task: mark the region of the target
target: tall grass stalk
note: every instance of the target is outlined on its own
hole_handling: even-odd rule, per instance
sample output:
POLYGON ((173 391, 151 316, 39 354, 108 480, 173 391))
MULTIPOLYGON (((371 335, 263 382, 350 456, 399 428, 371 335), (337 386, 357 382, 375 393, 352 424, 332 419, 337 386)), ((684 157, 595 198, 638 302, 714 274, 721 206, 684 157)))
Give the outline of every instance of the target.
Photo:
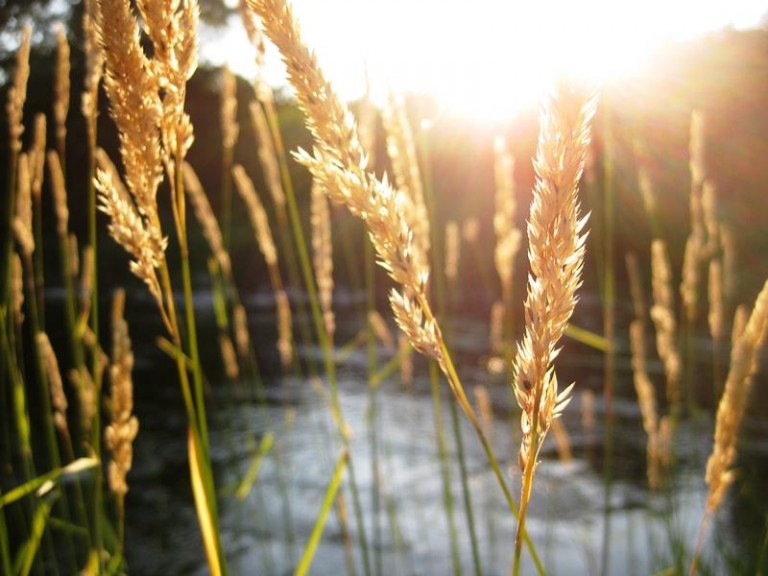
MULTIPOLYGON (((430 246, 434 248, 430 251, 433 269, 439 271, 434 277, 435 297, 438 313, 442 318, 447 315, 448 307, 446 291, 449 287, 455 288, 459 254, 457 242, 453 245, 454 253, 449 250, 448 235, 441 236, 442 228, 434 224, 439 221, 436 207, 432 169, 432 156, 428 138, 423 138, 420 147, 422 163, 425 175, 423 199, 413 194, 413 200, 417 210, 423 212, 420 218, 432 225, 422 224, 422 234, 431 235, 429 242, 422 240, 425 250, 430 246), (417 208, 423 203, 423 209, 417 208)), ((475 524, 472 496, 470 489, 461 426, 456 402, 449 402, 451 417, 451 424, 457 455, 465 517, 469 536, 474 572, 478 576, 483 574, 475 524)), ((437 402, 441 402, 442 393, 440 389, 433 386, 433 390, 438 394, 437 402)), ((418 159, 412 154, 409 163, 418 167, 418 159)), ((445 320, 446 335, 450 333, 452 326, 445 320)), ((443 419, 436 416, 436 424, 443 427, 443 419)), ((410 172, 418 174, 418 170, 412 168, 410 172)), ((451 490, 450 479, 446 489, 451 490)))
POLYGON ((445 436, 442 412, 442 401, 439 384, 439 371, 436 364, 429 363, 430 388, 432 396, 435 430, 435 437, 442 484, 443 502, 447 520, 453 572, 455 576, 462 574, 462 566, 458 541, 458 535, 456 526, 450 467, 448 459, 448 451, 445 436))
POLYGON ((707 463, 706 476, 708 491, 706 504, 695 546, 689 574, 693 576, 697 573, 699 561, 708 525, 721 503, 735 478, 733 467, 736 461, 738 436, 744 416, 747 410, 747 403, 754 384, 754 377, 758 367, 758 354, 764 344, 768 328, 768 280, 758 295, 751 313, 743 331, 736 339, 731 350, 730 367, 723 394, 717 410, 713 449, 707 463))
MULTIPOLYGON (((294 247, 298 253, 299 266, 309 298, 311 312, 321 349, 323 353, 326 376, 329 382, 330 398, 334 410, 340 417, 341 409, 332 344, 324 325, 311 263, 299 213, 298 207, 288 168, 287 160, 277 117, 272 99, 267 99, 263 101, 265 112, 279 165, 282 183, 284 188, 288 221, 294 236, 294 247)), ((358 539, 363 558, 363 565, 366 576, 370 576, 371 570, 368 544, 356 476, 354 460, 350 454, 347 466, 351 493, 358 531, 358 539)), ((342 425, 339 431, 342 444, 345 449, 349 449, 349 440, 342 425)), ((288 249, 287 254, 294 253, 288 249)))
POLYGON ((375 575, 380 576, 383 569, 382 560, 381 505, 381 483, 379 423, 380 411, 379 386, 374 383, 373 378, 377 371, 378 365, 377 343, 374 326, 370 319, 372 314, 376 313, 376 288, 375 263, 373 249, 370 242, 366 242, 365 257, 366 318, 368 318, 367 328, 368 336, 366 346, 368 378, 368 404, 367 415, 368 441, 370 450, 372 487, 371 494, 371 503, 373 530, 372 539, 374 558, 373 566, 375 575))
POLYGON ((520 574, 521 553, 528 505, 532 494, 534 474, 540 450, 552 420, 558 416, 569 402, 573 383, 560 393, 553 363, 559 351, 557 343, 563 334, 576 303, 576 290, 580 287, 586 237, 584 229, 588 217, 581 217, 578 196, 578 187, 583 171, 590 139, 590 123, 595 111, 596 98, 588 99, 574 93, 566 86, 558 85, 546 102, 541 119, 538 148, 534 164, 537 176, 528 224, 530 272, 525 306, 526 320, 525 336, 518 347, 513 380, 517 400, 522 410, 521 423, 523 434, 519 456, 519 464, 523 474, 519 518, 515 541, 514 574, 520 574))
POLYGON ((110 15, 99 20, 99 34, 106 60, 106 91, 111 103, 111 111, 121 136, 121 150, 129 193, 113 170, 101 169, 97 176, 102 210, 111 218, 110 233, 134 258, 130 269, 148 285, 175 347, 189 352, 189 364, 179 353, 176 364, 188 419, 188 452, 193 493, 209 567, 214 575, 226 574, 226 563, 221 546, 205 409, 205 403, 194 313, 187 235, 186 210, 182 165, 193 138, 193 129, 184 108, 186 81, 198 66, 196 50, 198 7, 194 0, 176 6, 168 5, 149 11, 147 5, 139 4, 141 29, 129 3, 123 0, 100 0, 101 13, 110 15), (164 255, 166 240, 163 236, 155 196, 164 172, 168 175, 172 210, 180 258, 184 299, 185 333, 177 313, 169 267, 164 255), (144 54, 140 41, 142 31, 155 48, 151 60, 144 54), (167 39, 162 31, 169 29, 175 31, 167 39))
POLYGON ((33 259, 38 311, 40 309, 40 323, 43 330, 45 328, 44 286, 45 288, 44 271, 43 215, 42 202, 42 191, 46 141, 46 124, 45 115, 38 113, 35 117, 33 143, 29 155, 33 216, 34 220, 33 231, 36 248, 33 259))
POLYGON ((281 52, 288 69, 289 79, 296 89, 299 106, 307 116, 307 124, 315 139, 316 145, 314 157, 301 150, 296 157, 324 184, 323 188, 332 198, 347 205, 353 214, 365 219, 380 262, 399 286, 391 294, 390 301, 398 324, 409 338, 414 348, 438 362, 456 399, 477 432, 495 475, 504 492, 511 511, 518 511, 491 447, 485 437, 459 378, 430 307, 426 292, 428 271, 425 267, 426 258, 419 246, 412 242, 412 204, 406 195, 393 191, 387 182, 379 180, 366 171, 366 158, 358 139, 352 118, 322 74, 314 56, 302 42, 299 30, 288 5, 279 0, 248 0, 249 4, 261 18, 267 34, 281 52))
MULTIPOLYGON (((394 109, 395 129, 389 128, 388 153, 400 162, 393 161, 396 174, 401 173, 399 188, 407 192, 412 201, 416 202, 415 189, 419 190, 423 187, 421 201, 424 205, 423 226, 421 245, 425 251, 431 244, 432 248, 431 252, 433 268, 442 272, 439 227, 428 224, 436 221, 436 212, 434 200, 432 161, 432 152, 430 144, 430 130, 420 131, 418 142, 418 158, 408 142, 409 127, 404 106, 397 108, 393 99, 390 104, 394 109)), ((463 571, 456 522, 451 466, 448 460, 448 446, 445 436, 445 425, 442 413, 443 400, 439 382, 439 366, 434 362, 430 362, 429 373, 433 407, 438 460, 441 473, 443 500, 448 527, 453 571, 456 576, 460 575, 463 571)), ((441 283, 442 275, 437 274, 436 296, 440 307, 444 301, 444 291, 441 283)), ((473 550, 476 543, 472 540, 473 550)))
POLYGON ((326 491, 324 499, 309 541, 308 542, 301 560, 295 572, 296 576, 303 576, 308 573, 312 560, 315 551, 319 542, 325 522, 341 483, 343 472, 349 456, 348 452, 343 451, 338 460, 330 483, 326 491))
POLYGON ((603 394, 605 410, 605 451, 603 472, 604 490, 604 526, 601 565, 601 575, 609 574, 609 557, 611 525, 611 501, 613 481, 613 455, 615 424, 613 410, 613 400, 616 370, 615 337, 615 255, 614 160, 613 156, 614 140, 611 110, 610 106, 604 106, 603 134, 605 151, 603 161, 603 253, 601 274, 602 282, 603 336, 608 344, 604 359, 604 383, 603 394))
MULTIPOLYGON (((308 251, 296 208, 295 194, 292 181, 287 166, 278 117, 271 89, 265 85, 256 89, 257 100, 250 104, 250 114, 258 144, 257 153, 274 206, 277 224, 276 228, 281 255, 285 262, 290 285, 299 287, 303 285, 310 297, 310 318, 315 321, 312 300, 317 295, 314 281, 309 282, 300 250, 308 251), (297 262, 297 250, 300 255, 297 262)), ((308 346, 312 341, 312 330, 306 314, 304 304, 300 298, 294 303, 299 335, 303 345, 308 346)), ((317 375, 317 366, 314 357, 309 357, 308 362, 308 370, 310 377, 317 375)))
MULTIPOLYGON (((3 507, 0 511, 0 565, 3 569, 3 573, 8 574, 12 574, 10 547, 8 537, 8 532, 6 522, 6 517, 5 510, 3 507)), ((2 490, 0 490, 0 498, 2 498, 3 494, 2 490)))
MULTIPOLYGON (((95 184, 97 163, 97 127, 99 104, 99 89, 104 69, 104 54, 98 39, 101 5, 98 0, 84 0, 82 26, 85 57, 85 70, 83 90, 81 94, 81 112, 86 124, 87 144, 87 236, 93 259, 93 272, 91 282, 89 327, 95 342, 100 342, 99 297, 99 261, 97 219, 97 192, 95 184)), ((102 510, 103 506, 102 494, 103 476, 99 469, 95 478, 92 503, 94 511, 102 510)), ((103 549, 101 514, 96 511, 93 515, 94 537, 94 548, 99 551, 103 549)), ((94 427, 97 432, 92 439, 92 446, 95 454, 100 455, 101 443, 100 434, 100 411, 96 409, 94 427)), ((91 360, 91 371, 97 392, 101 390, 98 354, 93 354, 91 360)), ((101 571, 101 555, 97 552, 97 569, 101 571)))
MULTIPOLYGON (((332 409, 343 446, 349 451, 349 440, 346 435, 338 394, 332 342, 325 327, 296 199, 271 88, 263 78, 264 36, 252 20, 252 14, 242 0, 240 4, 243 21, 252 44, 256 47, 258 70, 255 85, 255 91, 258 102, 251 104, 251 115, 259 141, 259 157, 267 177, 267 184, 275 202, 281 246, 286 257, 290 280, 297 285, 303 284, 309 297, 311 315, 323 354, 326 376, 329 380, 332 409), (298 252, 298 264, 295 260, 298 252)), ((347 467, 349 471, 348 478, 358 530, 358 538, 363 558, 363 565, 366 575, 370 575, 370 564, 367 540, 353 458, 349 455, 347 467)), ((300 303, 298 315, 300 333, 305 344, 311 341, 300 303)), ((316 373, 314 360, 310 358, 310 377, 316 373)), ((346 515, 340 515, 343 523, 346 515)))
POLYGON ((5 212, 5 218, 3 222, 2 257, 0 264, 0 271, 4 271, 4 276, 1 280, 0 290, 0 302, 8 304, 11 290, 11 262, 13 251, 13 220, 16 213, 16 203, 18 156, 22 148, 21 137, 24 131, 23 118, 24 106, 26 101, 27 83, 29 75, 29 65, 30 45, 32 30, 31 26, 25 25, 23 29, 19 47, 16 53, 16 62, 11 85, 8 92, 6 107, 9 128, 7 182, 5 212))

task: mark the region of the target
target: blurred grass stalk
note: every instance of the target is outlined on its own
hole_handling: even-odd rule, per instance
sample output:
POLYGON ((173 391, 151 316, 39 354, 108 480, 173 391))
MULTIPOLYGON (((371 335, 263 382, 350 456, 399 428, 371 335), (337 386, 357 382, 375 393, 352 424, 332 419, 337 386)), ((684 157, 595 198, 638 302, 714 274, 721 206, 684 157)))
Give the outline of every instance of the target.
POLYGON ((198 66, 196 54, 198 6, 194 0, 151 12, 146 5, 138 4, 141 17, 139 22, 129 3, 122 0, 101 0, 98 5, 103 17, 96 19, 106 65, 105 88, 111 104, 111 114, 121 136, 121 153, 126 170, 126 191, 120 177, 106 167, 98 171, 96 183, 100 193, 100 209, 110 217, 110 234, 134 259, 131 269, 149 288, 174 345, 178 350, 176 365, 188 421, 188 453, 193 494, 210 571, 216 576, 227 573, 226 560, 221 546, 216 497, 211 461, 202 372, 200 363, 190 266, 186 216, 186 202, 182 166, 193 137, 193 128, 184 108, 187 80, 198 66), (167 240, 163 236, 155 196, 164 172, 167 176, 182 277, 185 332, 177 312, 169 266, 164 254, 167 240), (152 58, 146 57, 140 43, 140 32, 144 33, 155 48, 152 58), (160 33, 167 28, 174 31, 168 39, 160 33), (137 114, 143 119, 139 124, 134 121, 137 114), (150 68, 156 73, 146 74, 150 68))

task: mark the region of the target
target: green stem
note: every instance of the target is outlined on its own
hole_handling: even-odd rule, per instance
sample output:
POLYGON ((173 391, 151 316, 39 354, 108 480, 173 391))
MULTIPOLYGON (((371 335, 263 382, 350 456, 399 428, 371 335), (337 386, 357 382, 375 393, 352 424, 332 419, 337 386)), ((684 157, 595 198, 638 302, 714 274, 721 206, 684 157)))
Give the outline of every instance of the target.
MULTIPOLYGON (((4 509, 0 509, 0 566, 2 569, 2 573, 7 574, 12 574, 11 563, 11 557, 6 524, 5 511, 4 509)), ((2 492, 0 489, 0 497, 2 497, 2 492)))
MULTIPOLYGON (((473 409, 467 399, 451 358, 443 340, 439 338, 439 353, 443 361, 442 369, 448 380, 451 389, 456 400, 462 408, 473 427, 479 439, 495 477, 504 495, 507 504, 511 512, 519 519, 520 512, 507 485, 500 467, 490 444, 481 426, 473 409)), ((545 571, 534 545, 526 531, 522 530, 522 536, 531 554, 534 563, 539 574, 544 575, 545 571)), ((422 308, 428 321, 434 321, 429 308, 422 302, 422 308)))
MULTIPOLYGON (((332 343, 323 320, 318 298, 314 276, 293 187, 291 181, 281 135, 276 115, 271 105, 267 107, 266 114, 275 144, 285 191, 288 215, 299 257, 299 262, 309 300, 312 317, 324 359, 324 366, 329 383, 331 401, 333 409, 339 418, 339 422, 342 426, 339 431, 343 447, 349 451, 349 441, 343 427, 343 419, 338 390, 332 343)), ((347 466, 349 473, 349 480, 357 526, 359 543, 362 553, 365 576, 372 575, 365 526, 363 519, 361 502, 355 474, 354 460, 350 454, 347 466)))
POLYGON ((222 239, 224 250, 230 252, 231 240, 232 218, 232 176, 231 174, 233 162, 233 149, 229 147, 223 146, 221 189, 222 215, 221 221, 222 239))
MULTIPOLYGON (((445 268, 444 259, 445 241, 442 232, 443 228, 437 225, 439 221, 437 214, 432 167, 432 159, 430 143, 425 132, 421 139, 421 148, 424 170, 426 175, 424 187, 425 199, 429 212, 431 225, 430 229, 432 249, 431 253, 434 269, 442 272, 445 268)), ((471 494, 469 490, 465 455, 457 409, 455 402, 451 402, 452 425, 454 437, 456 443, 465 515, 469 532, 475 574, 482 574, 474 517, 471 494)), ((441 317, 445 314, 447 306, 446 288, 444 273, 434 274, 434 280, 437 309, 441 317)))
POLYGON ((315 552, 320 540, 327 517, 331 509, 340 486, 345 465, 349 459, 349 454, 345 449, 338 460, 331 481, 328 487, 319 513, 316 520, 311 536, 295 574, 298 576, 303 576, 308 573, 315 552))
POLYGON ((451 415, 457 448, 462 489, 468 527, 470 534, 470 540, 475 574, 479 576, 483 574, 477 538, 471 494, 469 486, 468 475, 461 429, 457 404, 454 402, 450 402, 451 415))
MULTIPOLYGON (((381 548, 381 495, 378 428, 379 424, 378 415, 379 410, 378 387, 373 384, 373 377, 377 371, 378 361, 375 334, 369 321, 368 323, 367 354, 369 402, 369 417, 368 436, 371 455, 371 467, 372 483, 371 500, 373 520, 373 543, 375 575, 380 576, 383 570, 381 548)), ((365 271, 367 312, 366 319, 370 318, 370 314, 375 311, 375 257, 372 243, 366 242, 366 267, 365 271)))
MULTIPOLYGON (((295 192, 291 178, 279 124, 279 118, 272 102, 265 102, 264 108, 280 171, 280 176, 286 200, 289 204, 288 212, 285 205, 276 205, 277 227, 280 246, 287 268, 288 276, 291 283, 297 286, 301 286, 303 277, 305 286, 311 298, 315 288, 314 282, 308 284, 304 259, 300 258, 300 264, 296 260, 296 252, 306 248, 306 243, 303 237, 300 217, 294 218, 293 210, 298 215, 296 204, 295 192)), ((297 324, 302 342, 305 346, 312 342, 311 330, 305 314, 303 302, 297 302, 297 324)), ((316 375, 318 371, 314 357, 310 356, 308 360, 309 375, 316 375)), ((300 370, 299 362, 295 362, 294 369, 300 370)), ((312 310, 313 322, 317 321, 312 310)))
MULTIPOLYGON (((88 147, 88 233, 89 243, 92 249, 93 267, 92 288, 90 310, 90 327, 95 343, 100 342, 99 321, 99 277, 98 254, 97 209, 97 193, 94 180, 96 175, 97 121, 95 116, 87 119, 88 147)), ((99 575, 104 570, 101 552, 104 548, 102 530, 101 512, 103 508, 103 473, 98 468, 94 482, 93 501, 94 511, 93 520, 95 539, 94 544, 99 561, 97 562, 99 575)), ((91 443, 95 455, 101 458, 101 410, 95 410, 91 443)), ((95 350, 91 357, 91 370, 98 399, 101 389, 101 374, 99 354, 95 350)), ((94 109, 98 110, 98 91, 94 91, 94 109)))
POLYGON ((689 576, 696 576, 697 573, 705 535, 711 518, 711 514, 708 509, 704 514, 704 515, 700 524, 694 548, 694 552, 692 558, 689 571, 689 576))
POLYGON ((603 178, 604 198, 603 261, 603 319, 603 336, 609 345, 605 355, 604 374, 605 436, 605 454, 603 472, 605 487, 605 516, 601 568, 601 574, 609 574, 609 549, 611 510, 611 500, 613 469, 613 445, 614 427, 613 400, 615 377, 615 308, 614 223, 614 183, 613 138, 610 109, 605 101, 603 108, 605 112, 604 129, 604 167, 603 178))
POLYGON ((524 473, 521 496, 521 502, 518 517, 518 522, 515 540, 515 552, 513 568, 513 572, 514 576, 520 575, 520 567, 523 535, 525 534, 525 525, 527 516, 528 504, 530 500, 532 491, 534 474, 538 457, 538 451, 539 437, 538 433, 539 415, 539 411, 535 408, 541 405, 541 386, 537 386, 533 401, 534 410, 531 425, 531 436, 529 448, 529 453, 524 466, 524 473))
POLYGON ((454 574, 458 575, 462 573, 461 563, 458 546, 458 540, 454 512, 453 497, 451 488, 450 469, 447 457, 447 451, 443 428, 442 410, 439 384, 438 367, 433 361, 430 365, 430 377, 436 437, 442 482, 443 498, 447 518, 453 570, 454 574))
POLYGON ((16 187, 17 177, 18 153, 14 141, 9 141, 10 154, 8 168, 8 186, 6 192, 6 216, 3 222, 3 245, 1 249, 2 262, 0 262, 0 271, 5 271, 4 275, 0 284, 0 303, 10 305, 10 300, 12 280, 12 269, 11 262, 13 254, 13 240, 12 224, 15 214, 16 187))
MULTIPOLYGON (((193 380, 194 402, 199 435, 196 444, 200 453, 200 468, 203 473, 203 484, 205 491, 210 521, 215 532, 214 536, 216 549, 222 573, 227 574, 226 560, 223 553, 221 542, 214 480, 211 466, 209 437, 205 404, 204 386, 200 361, 189 258, 189 251, 186 230, 186 217, 184 187, 182 172, 179 168, 175 172, 176 179, 175 186, 177 206, 177 229, 182 269, 182 277, 187 334, 193 380)), ((182 166, 183 159, 178 155, 175 164, 178 168, 182 166)))

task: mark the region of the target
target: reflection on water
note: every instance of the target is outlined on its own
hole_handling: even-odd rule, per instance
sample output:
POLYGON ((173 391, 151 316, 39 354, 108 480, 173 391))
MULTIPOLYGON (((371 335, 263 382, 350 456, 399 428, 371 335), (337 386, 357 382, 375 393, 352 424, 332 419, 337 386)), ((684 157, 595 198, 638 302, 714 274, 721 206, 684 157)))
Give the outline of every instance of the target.
MULTIPOLYGON (((560 463, 551 434, 543 453, 527 526, 549 574, 597 574, 605 566, 604 574, 651 574, 675 565, 675 555, 687 549, 681 567, 686 567, 705 501, 704 467, 712 445, 712 417, 702 416, 682 422, 676 432, 675 468, 668 493, 649 492, 646 477, 646 441, 628 373, 620 373, 619 395, 614 402, 613 446, 610 467, 605 458, 602 402, 596 398, 594 426, 582 419, 583 393, 598 377, 600 362, 564 358, 562 372, 582 386, 563 418, 574 458, 560 463)), ((223 540, 234 574, 291 574, 311 531, 340 449, 326 403, 303 379, 276 376, 270 380, 267 405, 246 401, 215 383, 210 413, 214 465, 220 490, 223 540), (262 437, 271 431, 277 441, 262 463, 258 479, 244 500, 235 499, 234 490, 250 468, 262 437)), ((436 447, 434 417, 425 364, 418 364, 413 391, 404 390, 397 376, 381 384, 372 413, 363 350, 340 367, 338 375, 344 415, 352 429, 352 453, 373 565, 380 574, 452 574, 449 531, 436 447), (371 422, 379 435, 377 472, 371 457, 371 422)), ((137 389, 137 411, 141 420, 127 507, 127 548, 130 572, 137 574, 207 574, 189 486, 181 411, 168 408, 179 405, 174 384, 154 387, 150 403, 137 389)), ((725 565, 729 556, 755 568, 765 519, 766 432, 763 428, 745 448, 748 455, 736 494, 719 511, 705 556, 705 566, 714 573, 734 573, 736 564, 725 565)), ((462 428, 482 564, 485 574, 507 574, 513 555, 515 523, 471 427, 462 416, 462 428)), ((516 456, 520 438, 519 419, 507 385, 470 360, 462 373, 465 386, 488 385, 494 408, 493 443, 516 498, 521 488, 516 456)), ((443 416, 450 453, 454 514, 464 572, 474 574, 447 395, 444 388, 443 416)), ((313 574, 347 574, 344 535, 337 514, 330 516, 312 567, 313 574)), ((358 573, 363 573, 349 491, 345 493, 358 573)), ((379 350, 382 363, 390 353, 379 350)))

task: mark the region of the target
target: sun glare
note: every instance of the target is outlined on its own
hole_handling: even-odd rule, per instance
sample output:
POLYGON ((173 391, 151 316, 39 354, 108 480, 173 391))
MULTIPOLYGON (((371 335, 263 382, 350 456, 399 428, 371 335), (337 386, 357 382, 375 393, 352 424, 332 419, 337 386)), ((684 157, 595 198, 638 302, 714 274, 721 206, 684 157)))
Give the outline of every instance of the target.
MULTIPOLYGON (((752 0, 730 3, 687 0, 646 0, 642 2, 595 0, 545 0, 514 2, 499 0, 448 1, 442 0, 294 0, 293 5, 308 44, 314 48, 326 72, 343 96, 350 99, 364 95, 367 82, 374 100, 382 102, 388 92, 414 92, 433 96, 442 109, 486 122, 508 118, 524 108, 534 105, 555 77, 563 74, 596 85, 640 73, 649 56, 665 42, 685 39, 728 26, 756 27, 767 10, 763 3, 752 0)), ((236 71, 253 74, 250 50, 239 48, 242 36, 208 52, 211 61, 227 61, 236 71)), ((284 84, 278 67, 269 72, 276 84, 284 84)))

